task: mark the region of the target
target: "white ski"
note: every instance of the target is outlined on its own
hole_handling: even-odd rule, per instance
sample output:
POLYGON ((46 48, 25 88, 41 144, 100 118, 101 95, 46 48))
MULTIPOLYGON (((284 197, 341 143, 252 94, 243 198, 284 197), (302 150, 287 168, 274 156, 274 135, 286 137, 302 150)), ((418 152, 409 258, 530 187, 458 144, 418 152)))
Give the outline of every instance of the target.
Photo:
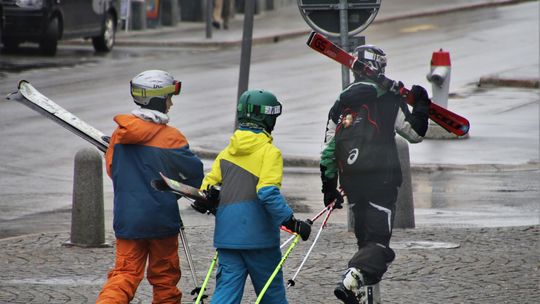
POLYGON ((16 101, 21 103, 36 111, 42 115, 54 121, 63 127, 89 142, 103 152, 107 151, 108 143, 108 137, 103 133, 60 106, 42 94, 36 89, 26 80, 21 80, 18 85, 18 91, 10 94, 6 98, 9 100, 16 101))

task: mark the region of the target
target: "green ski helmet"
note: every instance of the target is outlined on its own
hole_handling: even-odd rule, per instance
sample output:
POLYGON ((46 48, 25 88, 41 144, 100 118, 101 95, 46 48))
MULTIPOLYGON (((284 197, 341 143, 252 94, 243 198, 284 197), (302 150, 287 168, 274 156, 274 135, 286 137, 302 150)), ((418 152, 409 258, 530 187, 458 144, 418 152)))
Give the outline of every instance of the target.
POLYGON ((277 117, 282 113, 282 104, 277 100, 276 96, 269 92, 264 90, 254 89, 256 90, 247 90, 240 96, 237 107, 237 117, 239 125, 245 127, 250 127, 261 128, 265 130, 269 133, 271 133, 275 125, 277 117))

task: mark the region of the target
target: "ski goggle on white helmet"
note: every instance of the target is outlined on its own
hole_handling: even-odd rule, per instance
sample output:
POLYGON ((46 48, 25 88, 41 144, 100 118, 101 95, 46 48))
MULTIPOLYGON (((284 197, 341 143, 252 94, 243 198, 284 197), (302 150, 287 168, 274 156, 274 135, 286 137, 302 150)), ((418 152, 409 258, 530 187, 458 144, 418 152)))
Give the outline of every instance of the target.
POLYGON ((160 70, 149 70, 141 73, 134 77, 130 82, 131 94, 135 101, 140 104, 147 105, 152 98, 160 98, 165 99, 170 95, 178 95, 181 90, 181 82, 176 80, 167 72, 160 70))

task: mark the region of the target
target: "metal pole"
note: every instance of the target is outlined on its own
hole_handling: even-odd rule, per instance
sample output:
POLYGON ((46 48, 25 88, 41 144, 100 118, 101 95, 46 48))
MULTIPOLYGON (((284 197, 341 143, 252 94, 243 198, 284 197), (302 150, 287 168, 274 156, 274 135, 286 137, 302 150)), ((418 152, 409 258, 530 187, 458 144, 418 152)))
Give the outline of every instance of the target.
MULTIPOLYGON (((340 0, 339 6, 340 10, 340 40, 341 46, 345 51, 349 52, 348 21, 348 15, 347 0, 340 0)), ((350 73, 348 68, 342 65, 342 89, 344 89, 349 85, 350 81, 350 73)), ((345 205, 350 207, 347 209, 348 227, 348 231, 354 231, 354 217, 351 208, 350 203, 345 205)))
MULTIPOLYGON (((349 42, 348 31, 349 33, 348 24, 348 5, 347 0, 340 0, 339 6, 340 12, 340 32, 341 46, 345 51, 349 52, 349 42)), ((342 89, 349 85, 350 79, 350 75, 349 70, 346 66, 342 66, 342 89)))
POLYGON ((130 20, 131 18, 131 0, 127 0, 126 16, 125 20, 125 32, 128 32, 131 24, 130 20))
MULTIPOLYGON (((238 86, 237 99, 238 101, 240 97, 248 88, 251 56, 252 38, 253 27, 254 7, 254 0, 245 0, 244 13, 243 35, 242 40, 241 58, 240 65, 239 82, 238 86)), ((238 126, 237 117, 235 113, 235 118, 234 129, 236 130, 238 126)))
POLYGON ((206 9, 207 7, 206 14, 206 38, 208 39, 212 38, 212 27, 211 22, 212 24, 213 6, 213 0, 207 0, 206 3, 206 9))
POLYGON ((184 251, 187 259, 189 269, 190 269, 191 274, 194 286, 194 288, 192 292, 193 295, 194 293, 195 292, 200 292, 200 289, 198 285, 199 282, 197 277, 196 274, 192 257, 185 232, 184 230, 183 223, 180 229, 179 233, 184 251))

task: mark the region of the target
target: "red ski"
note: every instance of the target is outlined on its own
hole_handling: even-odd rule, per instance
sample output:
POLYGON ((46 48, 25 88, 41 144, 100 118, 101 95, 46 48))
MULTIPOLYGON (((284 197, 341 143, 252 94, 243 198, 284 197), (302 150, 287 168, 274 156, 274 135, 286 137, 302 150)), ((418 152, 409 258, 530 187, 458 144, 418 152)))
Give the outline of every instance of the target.
MULTIPOLYGON (((402 96, 408 104, 412 105, 414 101, 409 89, 403 87, 402 82, 396 82, 382 75, 378 75, 369 67, 361 62, 354 56, 350 54, 335 44, 319 33, 312 32, 307 42, 308 46, 318 52, 346 66, 355 72, 361 74, 370 79, 377 82, 383 87, 402 96)), ((449 132, 458 136, 462 136, 468 133, 470 126, 469 120, 455 113, 432 102, 429 111, 429 118, 449 132)))

